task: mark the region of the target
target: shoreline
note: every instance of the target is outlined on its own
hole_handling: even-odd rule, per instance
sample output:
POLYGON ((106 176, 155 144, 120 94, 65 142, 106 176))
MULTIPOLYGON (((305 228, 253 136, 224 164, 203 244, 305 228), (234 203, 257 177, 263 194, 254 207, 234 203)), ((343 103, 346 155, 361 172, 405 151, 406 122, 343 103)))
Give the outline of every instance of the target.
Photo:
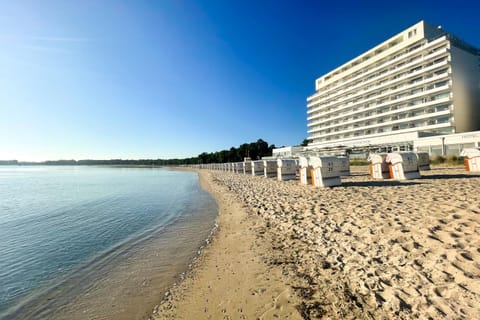
POLYGON ((184 273, 181 282, 177 283, 166 292, 162 301, 154 310, 151 319, 221 319, 225 318, 242 319, 270 318, 274 313, 285 319, 301 319, 295 307, 296 298, 280 269, 265 264, 267 247, 257 239, 255 230, 262 228, 259 218, 240 204, 219 185, 208 171, 185 169, 197 172, 203 188, 212 195, 217 202, 219 209, 219 214, 217 218, 217 227, 208 244, 199 253, 192 263, 190 268, 184 273))
POLYGON ((363 167, 352 167, 353 176, 342 178, 342 187, 319 189, 299 185, 295 182, 280 182, 269 179, 218 172, 197 171, 203 188, 215 198, 219 206, 218 229, 213 235, 211 243, 205 247, 182 281, 168 291, 162 303, 154 309, 153 319, 223 318, 228 319, 272 319, 276 317, 292 319, 305 319, 319 317, 342 319, 392 318, 397 319, 424 318, 480 318, 480 249, 480 195, 473 191, 480 189, 480 176, 466 173, 463 168, 433 166, 433 171, 422 171, 422 179, 401 182, 371 180, 363 167))

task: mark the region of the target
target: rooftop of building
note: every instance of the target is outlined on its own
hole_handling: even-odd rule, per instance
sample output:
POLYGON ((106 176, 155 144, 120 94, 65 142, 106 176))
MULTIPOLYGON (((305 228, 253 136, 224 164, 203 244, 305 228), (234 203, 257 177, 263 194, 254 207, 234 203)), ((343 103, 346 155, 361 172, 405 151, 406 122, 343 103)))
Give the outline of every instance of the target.
POLYGON ((316 79, 316 84, 321 83, 327 83, 336 80, 336 76, 343 74, 344 72, 354 68, 361 69, 369 59, 382 53, 394 47, 403 42, 406 34, 410 37, 410 32, 415 32, 414 36, 411 40, 418 40, 424 38, 426 38, 431 41, 443 36, 445 36, 456 46, 473 54, 480 55, 480 49, 477 48, 465 42, 453 34, 446 31, 440 26, 435 26, 423 20, 409 27, 386 40, 378 45, 341 65, 333 70, 316 79))

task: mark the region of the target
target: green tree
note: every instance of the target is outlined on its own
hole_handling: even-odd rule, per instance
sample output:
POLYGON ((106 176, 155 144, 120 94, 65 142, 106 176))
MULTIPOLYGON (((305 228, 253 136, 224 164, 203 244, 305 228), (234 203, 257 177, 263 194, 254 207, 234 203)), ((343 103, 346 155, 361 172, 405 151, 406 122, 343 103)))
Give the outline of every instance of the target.
POLYGON ((301 144, 301 146, 309 146, 307 145, 313 141, 309 139, 304 139, 301 144))

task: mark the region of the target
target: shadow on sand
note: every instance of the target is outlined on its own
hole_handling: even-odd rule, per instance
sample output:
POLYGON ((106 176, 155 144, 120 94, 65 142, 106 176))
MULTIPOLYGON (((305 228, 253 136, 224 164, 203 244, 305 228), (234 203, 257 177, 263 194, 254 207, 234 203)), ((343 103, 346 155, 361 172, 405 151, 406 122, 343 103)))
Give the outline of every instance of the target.
POLYGON ((478 174, 434 174, 432 175, 426 175, 422 176, 422 180, 442 179, 463 179, 476 178, 480 178, 480 175, 478 174))
POLYGON ((388 180, 372 180, 370 181, 356 181, 342 182, 341 187, 385 187, 406 186, 417 185, 421 183, 419 182, 406 181, 388 180))

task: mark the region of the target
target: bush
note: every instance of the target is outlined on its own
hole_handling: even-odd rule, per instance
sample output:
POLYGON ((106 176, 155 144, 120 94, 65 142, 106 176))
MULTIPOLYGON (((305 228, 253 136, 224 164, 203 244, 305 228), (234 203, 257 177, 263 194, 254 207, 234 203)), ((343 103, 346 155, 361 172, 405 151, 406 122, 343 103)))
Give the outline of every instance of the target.
POLYGON ((434 156, 431 156, 430 159, 430 163, 433 164, 441 164, 445 163, 446 159, 445 157, 438 155, 434 156))
POLYGON ((460 157, 455 155, 450 155, 446 157, 437 155, 437 156, 430 157, 430 160, 431 164, 436 164, 455 165, 463 165, 464 163, 464 157, 460 157))
POLYGON ((351 159, 353 160, 350 160, 350 165, 353 166, 361 166, 368 165, 371 163, 367 160, 355 159, 351 159))

